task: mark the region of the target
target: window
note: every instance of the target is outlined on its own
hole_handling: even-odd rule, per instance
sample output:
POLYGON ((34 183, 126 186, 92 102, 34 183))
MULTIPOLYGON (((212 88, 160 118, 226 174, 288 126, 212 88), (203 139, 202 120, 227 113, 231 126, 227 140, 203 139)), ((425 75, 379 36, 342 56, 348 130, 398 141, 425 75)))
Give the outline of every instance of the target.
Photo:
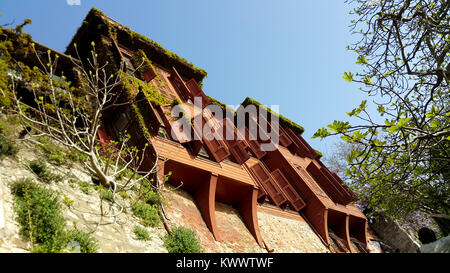
POLYGON ((126 71, 129 75, 135 76, 134 74, 135 70, 129 58, 127 57, 123 57, 123 59, 126 71))
POLYGON ((124 112, 119 112, 115 111, 113 116, 112 123, 114 129, 116 134, 118 137, 122 134, 123 134, 128 124, 129 119, 126 113, 124 112))

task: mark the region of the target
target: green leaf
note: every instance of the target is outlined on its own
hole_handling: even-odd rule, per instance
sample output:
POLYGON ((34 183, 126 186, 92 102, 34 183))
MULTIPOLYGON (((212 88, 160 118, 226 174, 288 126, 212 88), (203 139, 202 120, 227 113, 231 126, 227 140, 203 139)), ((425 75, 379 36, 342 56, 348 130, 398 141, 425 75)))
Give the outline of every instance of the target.
POLYGON ((311 138, 323 138, 329 136, 330 134, 326 128, 321 128, 317 130, 311 138))
POLYGON ((356 64, 367 64, 367 60, 365 56, 361 55, 359 56, 358 56, 356 64))
POLYGON ((344 74, 343 79, 348 82, 354 81, 353 80, 353 78, 354 74, 350 72, 344 72, 344 74))

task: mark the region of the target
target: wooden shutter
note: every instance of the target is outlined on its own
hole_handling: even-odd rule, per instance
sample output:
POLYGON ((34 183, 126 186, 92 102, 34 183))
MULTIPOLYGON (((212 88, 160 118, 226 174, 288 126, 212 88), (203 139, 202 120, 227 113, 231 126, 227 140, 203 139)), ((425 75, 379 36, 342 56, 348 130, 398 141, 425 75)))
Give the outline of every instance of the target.
POLYGON ((349 202, 357 201, 358 199, 357 195, 353 192, 353 190, 346 185, 344 183, 341 179, 336 173, 332 173, 333 177, 342 185, 351 197, 351 200, 349 202))
POLYGON ((293 142, 291 139, 280 125, 279 130, 279 141, 281 145, 285 147, 289 147, 293 142))
POLYGON ((186 81, 186 85, 190 91, 191 97, 192 102, 194 102, 194 97, 201 97, 202 99, 202 107, 206 107, 207 105, 211 104, 210 100, 208 98, 204 93, 200 87, 197 83, 195 79, 192 79, 187 82, 186 81))
POLYGON ((146 82, 148 83, 156 77, 156 74, 152 68, 150 68, 150 69, 145 72, 144 72, 142 76, 145 81, 146 82))
POLYGON ((293 143, 290 147, 291 150, 298 155, 302 157, 311 157, 310 152, 309 150, 294 132, 289 128, 287 128, 286 131, 287 135, 290 137, 293 142, 293 143))
MULTIPOLYGON (((292 140, 290 138, 283 129, 278 122, 279 127, 278 125, 279 131, 278 129, 279 144, 280 144, 285 147, 287 147, 292 144, 292 140)), ((266 122, 267 126, 267 131, 272 133, 273 128, 271 122, 267 121, 268 120, 261 115, 259 115, 259 122, 264 121, 266 122)))
POLYGON ((242 164, 250 158, 249 154, 247 153, 246 149, 248 146, 247 142, 246 142, 242 137, 240 141, 238 137, 239 133, 237 129, 231 121, 230 119, 226 118, 224 119, 223 120, 223 124, 225 129, 224 131, 224 135, 223 135, 226 140, 225 140, 228 145, 230 152, 233 158, 237 163, 242 164), (233 135, 233 139, 231 140, 226 139, 227 135, 228 134, 233 135))
POLYGON ((177 71, 173 66, 172 69, 171 74, 169 78, 172 83, 177 91, 179 92, 184 101, 186 101, 189 99, 191 99, 191 95, 189 90, 185 83, 177 71))
POLYGON ((208 133, 211 135, 203 135, 202 141, 207 147, 210 152, 214 158, 216 162, 221 162, 230 155, 230 153, 225 142, 221 136, 217 133, 223 130, 223 126, 214 116, 208 109, 204 109, 202 117, 203 122, 202 123, 203 127, 201 128, 197 128, 197 130, 203 132, 203 128, 207 122, 208 122, 213 132, 208 133))
POLYGON ((263 164, 259 162, 250 168, 253 174, 254 174, 258 181, 268 194, 269 196, 275 204, 275 205, 279 206, 287 201, 286 197, 283 195, 282 191, 279 186, 275 183, 272 177, 268 171, 266 169, 263 164))
POLYGON ((291 185, 289 182, 279 169, 277 169, 271 173, 275 181, 280 187, 286 197, 292 205, 295 210, 298 211, 307 205, 305 203, 303 200, 293 187, 291 185))
POLYGON ((342 192, 338 189, 336 187, 332 181, 324 174, 322 170, 317 167, 314 163, 315 162, 310 162, 306 169, 321 187, 334 202, 342 202, 343 196, 342 192))
POLYGON ((339 190, 342 196, 340 202, 345 205, 353 201, 353 197, 352 193, 350 193, 349 189, 344 185, 342 180, 337 176, 333 175, 333 173, 329 171, 326 167, 322 167, 321 170, 334 185, 337 190, 339 190))
MULTIPOLYGON (((163 119, 167 129, 168 129, 167 132, 172 140, 176 141, 182 144, 185 143, 192 141, 192 135, 188 135, 191 133, 178 130, 175 128, 174 123, 179 119, 171 116, 171 106, 169 105, 163 105, 165 106, 161 106, 160 111, 159 110, 160 115, 163 119), (173 131, 173 136, 172 134, 173 131)), ((181 128, 183 127, 179 128, 177 129, 183 129, 181 128)))
POLYGON ((248 146, 254 155, 259 159, 260 159, 266 155, 266 152, 261 150, 261 148, 260 143, 256 140, 254 140, 250 139, 250 133, 247 127, 246 130, 246 140, 248 144, 248 146))

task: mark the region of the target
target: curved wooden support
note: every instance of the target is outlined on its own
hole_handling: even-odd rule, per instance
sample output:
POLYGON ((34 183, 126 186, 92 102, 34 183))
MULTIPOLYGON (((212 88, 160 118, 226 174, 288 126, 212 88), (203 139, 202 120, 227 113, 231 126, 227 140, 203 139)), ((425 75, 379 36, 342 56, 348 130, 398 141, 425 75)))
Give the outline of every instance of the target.
POLYGON ((194 198, 198 207, 207 226, 213 235, 215 240, 219 241, 220 239, 215 217, 215 200, 216 188, 218 176, 211 174, 210 179, 202 182, 194 194, 194 198))
POLYGON ((345 241, 345 246, 346 246, 350 252, 355 253, 356 251, 354 250, 350 241, 349 222, 349 215, 347 214, 338 222, 335 229, 337 237, 338 236, 345 241))
POLYGON ((264 246, 262 238, 260 232, 258 224, 257 213, 257 205, 258 189, 252 189, 238 204, 239 211, 242 218, 248 229, 253 236, 260 247, 263 248, 264 246))
POLYGON ((329 236, 328 231, 328 209, 321 207, 311 208, 307 206, 305 213, 304 211, 305 219, 309 224, 309 225, 313 227, 313 229, 325 245, 328 247, 331 245, 329 236))

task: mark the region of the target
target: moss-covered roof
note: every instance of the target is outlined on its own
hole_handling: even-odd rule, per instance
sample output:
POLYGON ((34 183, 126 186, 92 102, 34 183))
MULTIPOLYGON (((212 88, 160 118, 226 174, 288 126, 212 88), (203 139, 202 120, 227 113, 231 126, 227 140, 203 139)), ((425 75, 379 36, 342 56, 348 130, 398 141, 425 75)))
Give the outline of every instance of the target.
POLYGON ((120 44, 136 50, 143 49, 151 61, 159 65, 168 69, 174 66, 182 76, 186 78, 195 78, 199 83, 207 76, 207 72, 203 69, 197 67, 190 62, 176 54, 166 49, 156 42, 148 38, 143 35, 133 31, 129 28, 115 21, 107 16, 101 11, 95 8, 92 8, 87 15, 82 25, 78 30, 68 47, 68 50, 73 43, 80 43, 81 37, 83 32, 89 32, 85 30, 91 22, 96 22, 92 19, 99 18, 107 26, 107 30, 103 29, 99 26, 94 26, 98 32, 106 31, 108 35, 112 35, 118 40, 120 44))
POLYGON ((261 106, 265 107, 268 111, 269 112, 279 117, 279 122, 281 126, 290 128, 294 133, 300 135, 304 132, 304 128, 296 123, 281 115, 272 111, 271 109, 263 105, 257 101, 251 98, 248 97, 243 101, 242 105, 245 106, 252 104, 256 106, 261 106))

